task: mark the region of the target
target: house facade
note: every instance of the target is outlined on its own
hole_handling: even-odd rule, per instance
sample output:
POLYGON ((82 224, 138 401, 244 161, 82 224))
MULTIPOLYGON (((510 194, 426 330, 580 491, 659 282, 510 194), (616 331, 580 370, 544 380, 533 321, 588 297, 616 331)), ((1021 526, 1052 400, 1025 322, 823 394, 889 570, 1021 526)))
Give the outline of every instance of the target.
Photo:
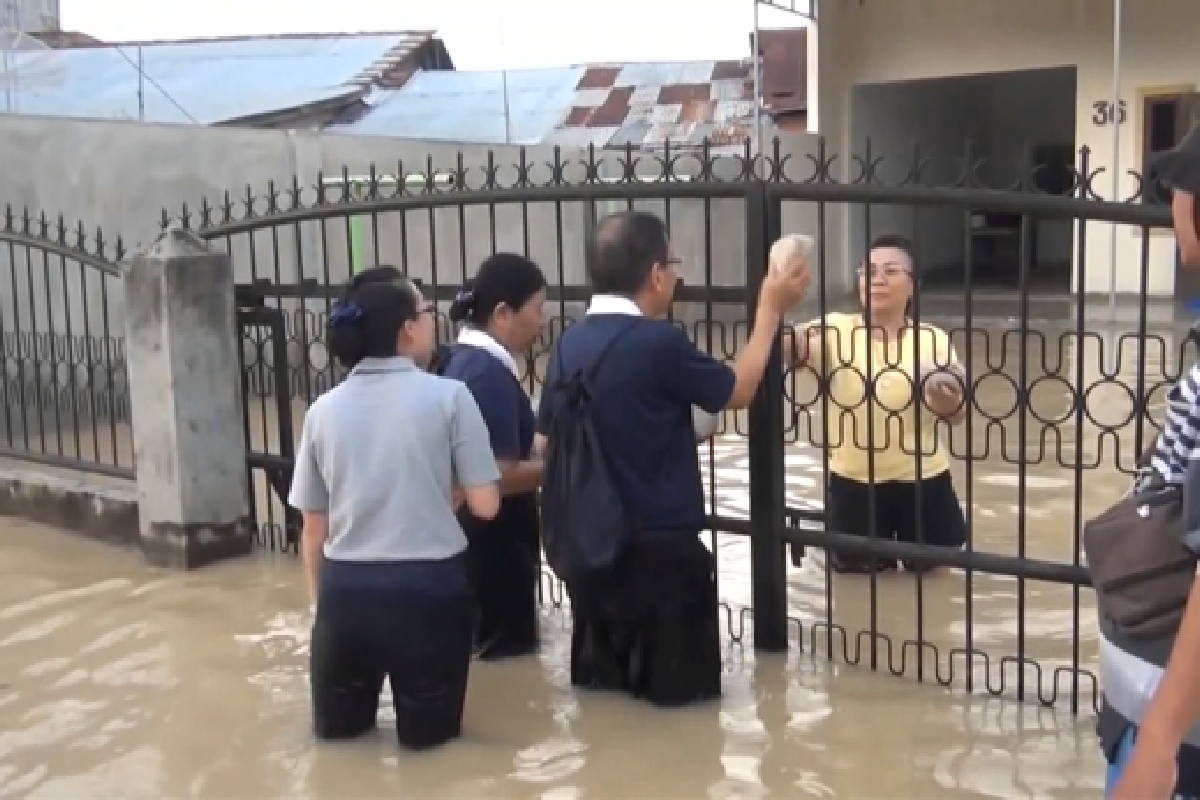
MULTIPOLYGON (((1038 165, 1044 191, 1071 192, 1067 163, 1076 162, 1080 148, 1088 147, 1093 188, 1102 199, 1139 198, 1143 166, 1149 153, 1172 146, 1191 123, 1191 99, 1200 83, 1200 63, 1194 54, 1200 23, 1195 0, 1125 0, 1119 24, 1119 85, 1114 106, 1114 0, 819 0, 809 71, 809 127, 825 136, 839 153, 863 153, 869 139, 872 155, 885 157, 879 168, 885 181, 918 149, 931 162, 929 179, 947 178, 958 170, 968 140, 981 182, 1001 189, 1021 178, 1023 157, 1038 165)), ((1014 285, 1012 248, 1016 221, 980 211, 967 230, 960 212, 885 210, 871 213, 870 230, 892 229, 919 234, 924 268, 951 282, 967 245, 982 263, 995 262, 997 285, 1014 285)), ((1140 228, 1088 223, 1083 281, 1086 293, 1137 293, 1142 287, 1141 265, 1144 234, 1140 228)), ((1033 281, 1053 291, 1073 291, 1078 285, 1076 236, 1071 221, 1039 220, 1034 225, 1033 281)), ((1177 275, 1174 240, 1166 230, 1149 233, 1149 273, 1145 288, 1156 297, 1190 292, 1177 275)), ((862 214, 850 213, 846 226, 851 243, 868 228, 862 214)), ((1155 192, 1139 202, 1162 202, 1155 192)))

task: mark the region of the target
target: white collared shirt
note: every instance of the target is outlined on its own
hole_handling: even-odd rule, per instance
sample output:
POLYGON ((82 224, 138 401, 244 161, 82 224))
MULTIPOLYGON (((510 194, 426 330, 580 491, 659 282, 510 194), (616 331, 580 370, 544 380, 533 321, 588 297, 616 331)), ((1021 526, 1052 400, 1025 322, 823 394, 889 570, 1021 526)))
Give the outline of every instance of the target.
POLYGON ((519 380, 521 376, 516 360, 509 351, 489 334, 485 331, 474 328, 465 327, 460 331, 457 341, 461 344, 478 348, 484 350, 496 358, 519 380))
POLYGON ((607 294, 597 294, 592 297, 586 312, 587 315, 598 314, 621 314, 631 316, 644 316, 638 306, 629 298, 617 295, 607 294))

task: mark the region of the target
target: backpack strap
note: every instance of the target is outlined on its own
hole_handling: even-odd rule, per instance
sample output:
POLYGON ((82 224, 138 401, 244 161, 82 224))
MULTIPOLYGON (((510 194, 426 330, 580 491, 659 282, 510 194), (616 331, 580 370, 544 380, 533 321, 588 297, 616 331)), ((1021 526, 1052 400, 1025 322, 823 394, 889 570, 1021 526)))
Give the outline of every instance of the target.
POLYGON ((584 382, 590 387, 595 380, 600 368, 606 357, 614 347, 624 336, 640 325, 641 319, 637 317, 637 321, 630 324, 616 333, 610 341, 604 345, 584 375, 584 382))
MULTIPOLYGON (((635 318, 637 320, 619 331, 602 348, 590 366, 584 372, 584 383, 590 386, 595 379, 601 365, 605 358, 617 342, 641 323, 641 318, 635 318)), ((563 370, 562 345, 563 339, 561 335, 556 345, 554 353, 557 364, 557 371, 558 375, 556 383, 562 383, 570 379, 563 370)))

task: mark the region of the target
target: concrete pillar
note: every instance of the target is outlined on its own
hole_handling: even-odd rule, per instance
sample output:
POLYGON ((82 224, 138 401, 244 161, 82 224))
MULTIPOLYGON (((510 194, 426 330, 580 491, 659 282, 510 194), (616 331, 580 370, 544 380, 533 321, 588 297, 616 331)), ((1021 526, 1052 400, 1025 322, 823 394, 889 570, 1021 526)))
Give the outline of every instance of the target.
POLYGON ((144 555, 153 565, 188 570, 252 551, 254 525, 249 514, 248 475, 232 269, 228 255, 210 250, 205 242, 189 231, 172 227, 127 264, 124 279, 125 322, 139 506, 140 540, 144 555))

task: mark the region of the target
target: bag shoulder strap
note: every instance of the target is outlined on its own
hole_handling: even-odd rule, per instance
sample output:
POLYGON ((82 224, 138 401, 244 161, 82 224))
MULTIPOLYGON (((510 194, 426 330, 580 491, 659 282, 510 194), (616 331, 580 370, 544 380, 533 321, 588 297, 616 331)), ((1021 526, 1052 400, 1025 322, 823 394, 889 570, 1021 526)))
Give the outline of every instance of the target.
POLYGON ((606 357, 613 349, 616 344, 630 332, 635 328, 639 326, 642 320, 638 317, 636 320, 619 331, 607 342, 597 355, 590 366, 587 370, 584 377, 584 383, 590 387, 593 384, 606 357))
MULTIPOLYGON (((618 331, 601 349, 590 366, 584 370, 576 371, 583 373, 583 382, 589 386, 593 383, 605 358, 613 348, 624 336, 635 328, 642 322, 642 318, 635 318, 635 321, 618 331)), ((563 368, 564 364, 562 354, 563 337, 561 335, 554 350, 554 359, 557 363, 557 376, 554 384, 562 384, 567 382, 573 375, 566 374, 563 368)))

